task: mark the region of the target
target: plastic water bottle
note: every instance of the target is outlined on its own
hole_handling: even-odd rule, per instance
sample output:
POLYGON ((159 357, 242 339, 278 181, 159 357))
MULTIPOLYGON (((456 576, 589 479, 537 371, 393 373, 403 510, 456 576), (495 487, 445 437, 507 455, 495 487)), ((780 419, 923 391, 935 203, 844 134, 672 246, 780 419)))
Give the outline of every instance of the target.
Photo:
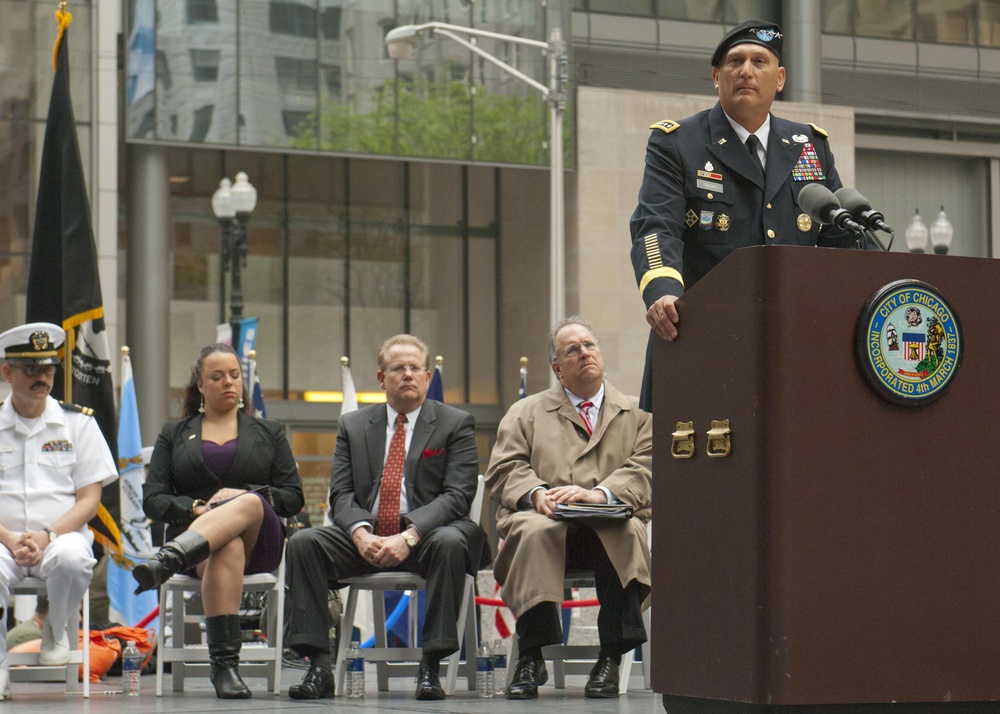
POLYGON ((494 639, 491 654, 494 683, 494 691, 496 695, 503 695, 506 687, 507 671, 507 654, 501 639, 494 639))
POLYGON ((489 645, 483 642, 478 650, 476 662, 477 667, 476 676, 476 684, 477 696, 481 698, 492 698, 494 695, 494 676, 489 645))
POLYGON ((364 660, 358 641, 354 640, 348 653, 347 669, 346 696, 349 698, 363 698, 365 695, 365 683, 364 660))
POLYGON ((131 696, 138 696, 140 692, 140 675, 143 664, 143 656, 136 647, 135 641, 130 640, 126 642, 126 647, 122 654, 122 693, 131 696))

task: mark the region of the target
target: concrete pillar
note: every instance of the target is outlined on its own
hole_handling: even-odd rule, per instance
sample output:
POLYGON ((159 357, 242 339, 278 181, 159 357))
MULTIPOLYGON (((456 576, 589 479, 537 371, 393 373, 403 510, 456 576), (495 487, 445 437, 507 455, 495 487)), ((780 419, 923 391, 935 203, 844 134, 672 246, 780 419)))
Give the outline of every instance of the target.
POLYGON ((171 417, 169 410, 169 360, 170 300, 172 292, 171 229, 169 204, 170 192, 166 147, 132 144, 127 147, 128 177, 127 220, 126 335, 122 342, 130 347, 134 373, 140 422, 144 445, 152 445, 164 422, 171 417))
POLYGON ((789 101, 818 104, 822 103, 821 68, 821 17, 820 0, 783 0, 783 16, 782 29, 784 34, 783 53, 783 64, 786 68, 787 77, 782 99, 789 101))

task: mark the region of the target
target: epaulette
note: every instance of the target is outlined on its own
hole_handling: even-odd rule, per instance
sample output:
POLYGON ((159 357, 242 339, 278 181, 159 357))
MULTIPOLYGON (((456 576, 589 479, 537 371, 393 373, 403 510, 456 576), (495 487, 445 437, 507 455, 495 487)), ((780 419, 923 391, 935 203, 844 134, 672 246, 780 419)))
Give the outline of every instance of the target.
POLYGON ((59 405, 66 411, 77 412, 82 413, 87 416, 93 416, 93 408, 82 406, 59 401, 59 405))
POLYGON ((672 120, 665 119, 650 125, 649 129, 658 129, 666 133, 670 133, 679 128, 680 124, 672 120))
POLYGON ((817 133, 827 138, 829 137, 828 133, 822 128, 812 123, 808 123, 808 127, 809 126, 817 133))

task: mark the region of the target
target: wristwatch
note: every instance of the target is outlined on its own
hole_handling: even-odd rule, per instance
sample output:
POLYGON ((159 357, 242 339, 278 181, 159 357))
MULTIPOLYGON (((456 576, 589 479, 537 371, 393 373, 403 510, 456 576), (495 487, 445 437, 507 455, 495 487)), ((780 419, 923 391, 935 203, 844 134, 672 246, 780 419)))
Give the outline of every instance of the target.
POLYGON ((57 536, 54 531, 47 527, 41 529, 48 534, 49 540, 49 544, 55 541, 57 536))
POLYGON ((407 531, 403 531, 400 535, 411 549, 416 546, 417 540, 411 533, 407 531))

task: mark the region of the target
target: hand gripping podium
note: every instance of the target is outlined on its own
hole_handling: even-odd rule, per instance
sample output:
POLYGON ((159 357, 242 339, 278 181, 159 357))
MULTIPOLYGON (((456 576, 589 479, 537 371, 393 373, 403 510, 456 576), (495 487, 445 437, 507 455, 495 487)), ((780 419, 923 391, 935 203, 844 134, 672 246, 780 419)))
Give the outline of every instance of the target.
POLYGON ((818 248, 766 246, 736 250, 681 298, 679 340, 654 344, 654 502, 652 664, 653 685, 668 712, 974 712, 997 711, 1000 698, 1000 437, 995 428, 1000 397, 1000 316, 994 295, 1000 283, 1000 260, 927 255, 891 254, 818 248), (871 297, 886 285, 905 278, 926 282, 946 299, 961 326, 963 354, 946 387, 935 400, 915 407, 890 403, 863 376, 855 349, 857 324, 871 297))

